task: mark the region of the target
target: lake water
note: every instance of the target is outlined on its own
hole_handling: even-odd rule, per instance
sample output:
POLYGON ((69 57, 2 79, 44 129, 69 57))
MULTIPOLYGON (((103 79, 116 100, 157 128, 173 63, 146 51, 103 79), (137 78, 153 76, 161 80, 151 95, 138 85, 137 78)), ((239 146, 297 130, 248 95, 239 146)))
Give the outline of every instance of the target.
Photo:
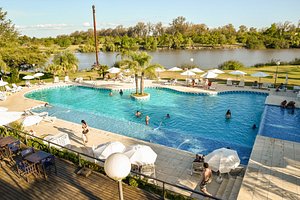
MULTIPOLYGON (((168 68, 176 66, 180 66, 183 64, 194 64, 200 66, 201 69, 205 69, 216 68, 220 64, 226 61, 231 60, 237 60, 241 62, 246 66, 250 66, 254 65, 258 63, 265 63, 271 61, 271 60, 290 61, 294 60, 296 58, 300 58, 300 49, 282 49, 278 50, 274 49, 262 50, 234 49, 218 49, 210 50, 163 50, 151 52, 147 52, 152 56, 152 63, 158 63, 168 68), (191 58, 194 58, 192 63, 191 58)), ((95 53, 75 53, 80 62, 79 65, 79 69, 86 69, 91 67, 95 61, 95 53)), ((111 66, 118 60, 120 60, 120 57, 117 52, 99 52, 99 60, 100 64, 105 64, 111 66)))

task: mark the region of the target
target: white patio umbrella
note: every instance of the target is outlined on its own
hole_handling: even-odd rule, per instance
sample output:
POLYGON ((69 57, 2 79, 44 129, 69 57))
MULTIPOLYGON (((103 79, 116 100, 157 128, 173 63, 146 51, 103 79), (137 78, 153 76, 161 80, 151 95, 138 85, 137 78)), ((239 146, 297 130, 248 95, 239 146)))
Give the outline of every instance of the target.
POLYGON ((32 76, 36 77, 39 77, 44 76, 44 73, 37 73, 32 76))
POLYGON ((195 73, 189 70, 186 71, 180 74, 181 75, 188 76, 192 76, 197 75, 195 73))
POLYGON ((23 113, 24 112, 0 112, 0 125, 3 126, 1 125, 6 125, 21 118, 21 117, 23 113))
POLYGON ((219 173, 227 173, 239 166, 240 162, 239 156, 235 150, 225 148, 221 148, 215 150, 204 157, 206 163, 207 162, 208 163, 212 170, 216 172, 219 171, 221 172, 219 173))
POLYGON ((158 78, 160 77, 160 73, 159 75, 160 72, 164 72, 166 70, 162 68, 156 68, 155 71, 156 72, 158 73, 158 78))
POLYGON ((120 72, 122 70, 119 68, 113 67, 109 69, 108 72, 112 74, 116 74, 120 72))
POLYGON ((200 73, 204 72, 204 71, 198 68, 194 68, 189 71, 191 71, 195 73, 200 73))
POLYGON ((108 142, 98 146, 94 151, 94 155, 96 158, 103 159, 107 159, 111 154, 116 153, 120 153, 124 152, 124 151, 126 147, 120 142, 116 141, 117 142, 108 142))
POLYGON ((215 78, 219 75, 210 71, 209 71, 200 76, 203 78, 207 78, 207 79, 211 78, 215 78))
POLYGON ((131 164, 140 165, 154 164, 156 160, 157 156, 157 155, 149 146, 143 145, 132 145, 134 146, 130 146, 124 153, 130 160, 131 164))
POLYGON ((35 78, 35 77, 31 75, 27 75, 22 78, 25 80, 30 80, 35 78))
POLYGON ((260 78, 259 79, 259 84, 260 82, 261 77, 265 77, 269 76, 269 74, 262 72, 257 72, 253 74, 251 74, 251 76, 256 77, 260 78))
POLYGON ((42 121, 43 117, 41 117, 37 115, 32 115, 34 116, 29 116, 25 117, 25 118, 22 123, 24 127, 31 126, 37 124, 41 121, 42 121))
POLYGON ((238 78, 237 77, 240 76, 245 76, 243 75, 248 74, 244 72, 239 70, 234 70, 236 71, 229 72, 229 74, 236 75, 236 78, 237 80, 238 78))
POLYGON ((217 69, 211 69, 213 70, 209 70, 209 72, 212 72, 216 74, 221 74, 226 73, 224 71, 217 69))
POLYGON ((182 69, 177 67, 174 67, 167 70, 168 71, 184 71, 182 69))

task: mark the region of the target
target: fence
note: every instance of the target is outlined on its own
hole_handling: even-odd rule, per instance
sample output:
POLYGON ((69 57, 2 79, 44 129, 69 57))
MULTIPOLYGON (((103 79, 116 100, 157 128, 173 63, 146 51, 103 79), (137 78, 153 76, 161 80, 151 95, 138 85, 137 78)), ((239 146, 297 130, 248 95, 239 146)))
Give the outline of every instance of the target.
MULTIPOLYGON (((60 145, 36 136, 31 135, 28 133, 23 132, 7 126, 4 126, 5 128, 13 133, 15 137, 22 138, 24 143, 27 145, 29 140, 31 140, 27 138, 34 138, 43 141, 44 145, 46 142, 48 151, 49 152, 50 152, 57 148, 50 147, 50 145, 52 145, 73 153, 77 156, 77 159, 75 159, 75 162, 78 158, 78 167, 82 167, 81 157, 86 157, 97 161, 103 164, 104 166, 104 161, 100 159, 94 157, 77 151, 72 149, 70 149, 60 145)), ((204 197, 207 197, 211 199, 220 200, 222 200, 216 197, 210 196, 201 192, 182 186, 173 184, 154 177, 151 177, 131 170, 131 174, 148 179, 154 180, 158 183, 161 183, 162 187, 162 195, 160 194, 163 198, 164 199, 166 199, 166 195, 167 191, 171 191, 166 189, 166 187, 173 187, 184 191, 189 192, 200 195, 204 197)), ((103 169, 100 171, 104 171, 103 166, 98 166, 103 169)))

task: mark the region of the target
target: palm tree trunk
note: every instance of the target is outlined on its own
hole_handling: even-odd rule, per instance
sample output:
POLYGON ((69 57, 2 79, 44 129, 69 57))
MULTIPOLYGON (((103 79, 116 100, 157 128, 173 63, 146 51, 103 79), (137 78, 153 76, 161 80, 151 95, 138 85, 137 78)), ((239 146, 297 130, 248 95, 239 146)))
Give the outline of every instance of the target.
POLYGON ((136 94, 138 94, 138 74, 135 74, 135 78, 136 90, 136 94))
POLYGON ((142 73, 140 83, 140 94, 143 95, 144 93, 144 73, 142 73))

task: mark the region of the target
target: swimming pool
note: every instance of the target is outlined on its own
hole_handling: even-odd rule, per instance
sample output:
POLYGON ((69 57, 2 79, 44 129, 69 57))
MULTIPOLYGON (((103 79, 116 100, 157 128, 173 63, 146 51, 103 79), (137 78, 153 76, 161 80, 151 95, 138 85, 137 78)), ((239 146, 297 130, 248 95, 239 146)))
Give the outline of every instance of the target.
POLYGON ((296 142, 300 142, 300 109, 284 109, 278 106, 276 106, 266 105, 265 108, 262 120, 261 121, 261 127, 259 131, 259 134, 265 136, 275 138, 292 141, 296 142))
POLYGON ((49 102, 53 106, 49 108, 42 107, 34 110, 38 112, 46 111, 59 118, 77 123, 82 119, 86 120, 90 126, 101 129, 139 139, 197 153, 202 153, 206 154, 217 148, 225 147, 229 147, 237 150, 243 163, 247 164, 258 129, 257 131, 251 128, 253 124, 258 125, 263 111, 266 94, 241 92, 239 93, 225 93, 213 96, 190 94, 186 94, 167 89, 158 88, 146 89, 146 92, 150 93, 151 97, 149 101, 135 101, 130 98, 131 91, 124 91, 123 97, 116 91, 112 97, 108 95, 111 90, 90 88, 79 86, 70 86, 41 90, 25 94, 26 97, 49 102), (227 109, 231 109, 232 117, 230 120, 226 120, 224 116, 227 109), (150 126, 145 126, 145 116, 150 115, 150 126), (137 110, 142 111, 142 117, 138 118, 134 115, 137 110), (168 112, 171 116, 168 120, 165 117, 168 112))

